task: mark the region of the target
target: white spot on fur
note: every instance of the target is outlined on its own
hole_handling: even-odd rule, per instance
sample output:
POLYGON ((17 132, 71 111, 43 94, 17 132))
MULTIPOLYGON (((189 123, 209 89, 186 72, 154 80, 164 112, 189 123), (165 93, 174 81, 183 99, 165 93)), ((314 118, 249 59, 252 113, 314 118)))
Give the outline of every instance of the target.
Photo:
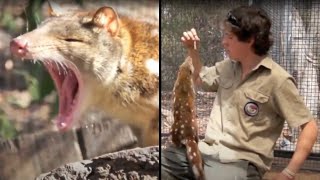
POLYGON ((182 134, 184 134, 184 131, 182 130, 179 132, 182 134))
POLYGON ((197 156, 195 152, 194 151, 193 155, 195 158, 197 156))
POLYGON ((191 147, 187 147, 188 154, 189 153, 191 153, 191 147))
POLYGON ((193 165, 192 168, 193 172, 196 177, 199 177, 200 175, 200 173, 197 168, 196 165, 193 165))
POLYGON ((151 36, 154 37, 159 35, 159 30, 158 29, 154 29, 152 30, 151 31, 151 36))
POLYGON ((176 114, 178 114, 178 111, 175 111, 176 114))
POLYGON ((184 125, 181 125, 181 128, 184 128, 184 125))
POLYGON ((148 69, 150 73, 154 74, 159 77, 159 61, 157 61, 153 59, 149 59, 147 60, 145 65, 147 69, 148 69))

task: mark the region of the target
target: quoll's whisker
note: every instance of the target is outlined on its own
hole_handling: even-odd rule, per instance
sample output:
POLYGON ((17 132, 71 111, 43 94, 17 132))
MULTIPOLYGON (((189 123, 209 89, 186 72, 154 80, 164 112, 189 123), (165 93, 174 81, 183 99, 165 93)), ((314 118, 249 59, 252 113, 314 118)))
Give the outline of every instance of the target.
POLYGON ((63 74, 65 75, 67 70, 65 66, 64 67, 64 63, 60 61, 58 61, 59 65, 62 69, 63 74))
POLYGON ((53 60, 57 68, 59 76, 60 75, 61 75, 60 69, 59 65, 57 61, 53 60))

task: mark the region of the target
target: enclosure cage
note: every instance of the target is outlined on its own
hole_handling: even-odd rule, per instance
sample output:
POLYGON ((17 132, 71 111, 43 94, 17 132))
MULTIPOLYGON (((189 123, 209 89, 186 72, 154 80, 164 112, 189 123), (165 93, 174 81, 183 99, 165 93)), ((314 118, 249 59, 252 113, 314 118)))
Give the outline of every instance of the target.
MULTIPOLYGON (((300 94, 308 107, 319 124, 320 118, 320 94, 319 90, 320 86, 320 9, 320 1, 241 1, 233 1, 229 0, 223 1, 170 1, 162 0, 161 3, 161 116, 161 144, 163 149, 170 140, 170 129, 173 122, 171 94, 179 65, 183 62, 186 56, 186 51, 181 44, 180 39, 182 32, 193 27, 196 28, 201 40, 200 51, 202 61, 206 66, 211 66, 225 58, 225 54, 221 45, 220 41, 222 34, 219 25, 221 21, 230 9, 242 5, 254 5, 262 7, 269 15, 272 21, 272 29, 274 41, 270 54, 274 60, 290 73, 295 78, 300 94)), ((300 132, 299 128, 290 128, 286 123, 281 135, 276 144, 274 153, 275 157, 272 168, 282 168, 287 165, 295 149, 298 136, 300 132)), ((215 93, 210 93, 198 91, 196 98, 197 117, 199 125, 200 138, 203 138, 208 118, 214 101, 215 93)), ((320 171, 320 138, 319 137, 307 160, 301 169, 316 171, 320 171)))

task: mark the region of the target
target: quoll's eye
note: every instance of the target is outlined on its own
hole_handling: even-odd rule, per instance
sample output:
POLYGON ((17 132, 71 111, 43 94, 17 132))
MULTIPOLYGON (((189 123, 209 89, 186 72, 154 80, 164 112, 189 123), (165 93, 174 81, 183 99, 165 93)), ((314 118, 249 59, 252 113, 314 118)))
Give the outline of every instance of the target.
POLYGON ((73 38, 67 38, 63 40, 66 40, 64 41, 71 42, 84 42, 82 40, 73 38))

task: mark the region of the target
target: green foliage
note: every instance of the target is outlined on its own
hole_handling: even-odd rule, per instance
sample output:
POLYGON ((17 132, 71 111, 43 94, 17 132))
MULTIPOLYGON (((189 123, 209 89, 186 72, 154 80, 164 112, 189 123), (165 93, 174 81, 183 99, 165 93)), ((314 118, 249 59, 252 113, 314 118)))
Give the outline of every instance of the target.
POLYGON ((83 2, 84 4, 83 0, 75 0, 75 2, 81 6, 83 6, 83 2))
MULTIPOLYGON (((32 101, 37 102, 41 100, 55 88, 48 85, 44 85, 40 86, 40 83, 41 77, 36 78, 33 74, 26 70, 14 70, 14 73, 18 75, 22 75, 26 81, 27 85, 28 92, 31 94, 32 100, 32 101), (44 90, 41 89, 44 88, 44 90)), ((50 77, 49 81, 52 81, 50 77)), ((45 83, 46 82, 42 83, 45 84, 45 83)), ((42 68, 44 68, 43 66, 42 68)))
POLYGON ((59 101, 57 97, 56 100, 54 104, 53 105, 52 110, 50 114, 50 117, 54 117, 57 113, 58 115, 59 109, 59 101))
POLYGON ((28 5, 26 9, 26 15, 28 22, 27 20, 28 25, 26 26, 29 28, 29 32, 30 31, 35 28, 36 28, 38 23, 40 23, 41 19, 41 7, 44 1, 45 0, 30 0, 28 5))
POLYGON ((55 88, 53 81, 51 77, 43 65, 39 64, 35 64, 37 65, 34 65, 34 70, 30 77, 29 76, 28 80, 30 83, 29 87, 28 88, 30 91, 34 96, 32 96, 36 99, 33 99, 37 101, 41 100, 47 95, 52 92, 55 88))
POLYGON ((2 13, 1 16, 0 21, 0 25, 6 29, 8 30, 6 31, 13 32, 16 30, 16 25, 14 21, 14 18, 10 12, 6 12, 6 11, 2 13))
MULTIPOLYGON (((28 89, 32 96, 33 100, 33 101, 37 102, 40 101, 47 95, 54 90, 54 84, 49 74, 43 66, 43 65, 36 63, 38 64, 30 64, 30 69, 33 69, 32 70, 29 75, 23 72, 25 78, 28 83, 28 89)), ((42 4, 47 1, 41 0, 31 0, 26 10, 27 24, 28 22, 29 31, 33 30, 40 22, 42 19, 40 10, 42 5, 42 4)))
POLYGON ((17 131, 14 127, 10 120, 7 117, 4 112, 0 109, 0 137, 6 139, 12 139, 16 137, 17 135, 17 131))

